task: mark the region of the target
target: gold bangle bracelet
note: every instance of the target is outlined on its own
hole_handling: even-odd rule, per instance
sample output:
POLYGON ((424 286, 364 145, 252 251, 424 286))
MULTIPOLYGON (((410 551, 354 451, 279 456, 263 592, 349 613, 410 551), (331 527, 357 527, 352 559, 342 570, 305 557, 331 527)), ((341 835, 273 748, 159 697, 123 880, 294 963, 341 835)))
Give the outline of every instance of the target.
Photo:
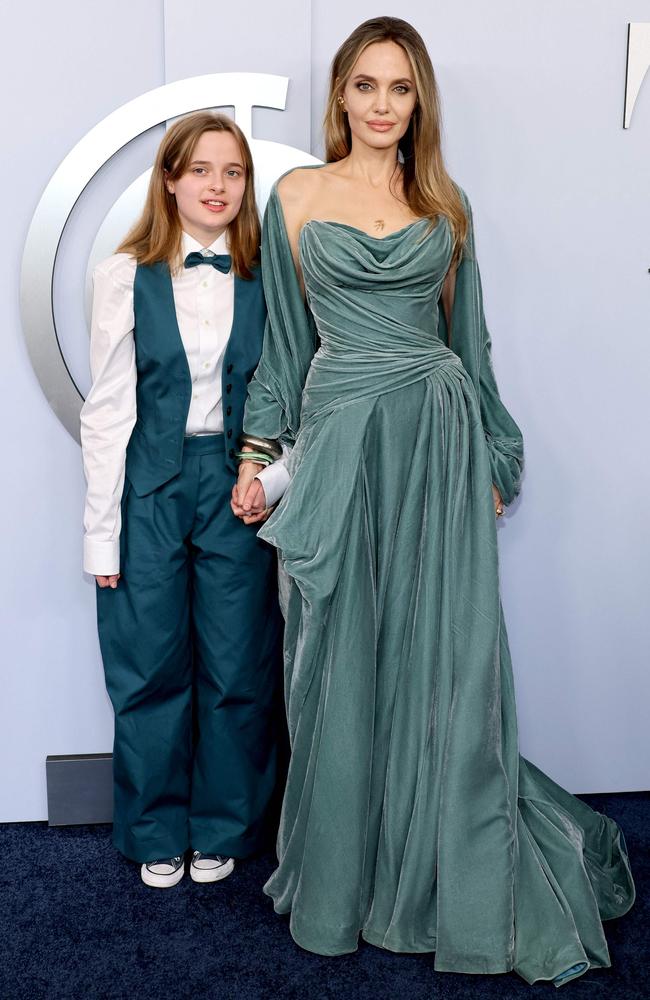
POLYGON ((269 439, 246 434, 242 434, 240 438, 240 447, 248 446, 257 451, 266 451, 275 459, 282 457, 282 448, 277 440, 269 439))

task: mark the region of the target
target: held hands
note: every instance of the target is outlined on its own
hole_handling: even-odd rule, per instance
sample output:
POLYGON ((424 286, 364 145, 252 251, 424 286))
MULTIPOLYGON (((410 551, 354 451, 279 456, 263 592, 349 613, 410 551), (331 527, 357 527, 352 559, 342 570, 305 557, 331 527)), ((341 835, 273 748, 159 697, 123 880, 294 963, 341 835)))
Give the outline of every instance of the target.
POLYGON ((234 514, 246 524, 252 524, 264 521, 270 516, 272 509, 267 507, 265 493, 262 483, 254 478, 263 466, 259 463, 243 460, 239 466, 239 475, 237 483, 233 487, 231 505, 234 514))

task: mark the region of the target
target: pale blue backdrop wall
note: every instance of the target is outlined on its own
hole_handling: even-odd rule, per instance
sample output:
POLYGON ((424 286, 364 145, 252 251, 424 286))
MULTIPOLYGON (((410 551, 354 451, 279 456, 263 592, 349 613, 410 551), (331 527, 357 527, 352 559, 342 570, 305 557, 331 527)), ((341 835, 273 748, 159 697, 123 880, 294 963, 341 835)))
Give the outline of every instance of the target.
MULTIPOLYGON (((522 751, 573 791, 635 790, 650 785, 649 681, 648 405, 650 264, 647 165, 650 160, 650 83, 643 87, 629 132, 622 129, 627 20, 650 20, 644 2, 552 0, 541 7, 512 0, 446 0, 433 6, 418 0, 402 0, 398 11, 421 31, 431 51, 442 91, 448 165, 473 201, 486 304, 501 392, 525 431, 527 462, 523 494, 500 526, 502 591, 515 663, 522 751)), ((114 0, 39 2, 6 12, 0 78, 4 102, 3 202, 0 394, 3 463, 1 580, 0 821, 45 819, 45 754, 110 750, 112 724, 95 633, 93 584, 81 574, 82 474, 78 447, 53 416, 30 366, 20 329, 18 286, 21 252, 32 213, 51 174, 72 146, 107 113, 147 90, 190 75, 231 70, 274 72, 291 77, 287 111, 256 111, 255 134, 320 154, 320 121, 329 61, 338 43, 360 21, 379 12, 375 3, 316 0, 298 5, 283 1, 212 8, 195 0, 114 0)), ((149 163, 161 133, 153 129, 108 164, 82 197, 64 239, 54 292, 64 349, 80 384, 87 384, 87 343, 83 326, 83 276, 94 232, 115 198, 149 163)))

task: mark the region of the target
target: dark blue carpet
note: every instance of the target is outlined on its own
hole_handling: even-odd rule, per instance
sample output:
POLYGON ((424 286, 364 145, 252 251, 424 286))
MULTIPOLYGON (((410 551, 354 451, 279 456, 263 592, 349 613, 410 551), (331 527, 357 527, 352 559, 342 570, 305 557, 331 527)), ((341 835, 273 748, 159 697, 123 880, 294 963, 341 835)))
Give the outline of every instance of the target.
MULTIPOLYGON (((270 856, 243 863, 221 885, 197 886, 187 876, 179 886, 168 891, 150 890, 141 884, 137 867, 123 860, 112 848, 109 826, 52 828, 40 823, 0 825, 0 1000, 260 1000, 415 1000, 555 997, 555 987, 547 983, 529 987, 515 975, 477 977, 433 972, 433 956, 396 956, 363 943, 356 954, 332 959, 314 956, 298 949, 289 936, 287 919, 276 916, 260 888, 274 865, 270 856)), ((597 1000, 650 1000, 648 884, 649 880, 650 794, 585 796, 593 806, 620 821, 629 846, 639 897, 633 910, 621 920, 606 924, 613 968, 592 972, 562 988, 560 997, 597 1000)))

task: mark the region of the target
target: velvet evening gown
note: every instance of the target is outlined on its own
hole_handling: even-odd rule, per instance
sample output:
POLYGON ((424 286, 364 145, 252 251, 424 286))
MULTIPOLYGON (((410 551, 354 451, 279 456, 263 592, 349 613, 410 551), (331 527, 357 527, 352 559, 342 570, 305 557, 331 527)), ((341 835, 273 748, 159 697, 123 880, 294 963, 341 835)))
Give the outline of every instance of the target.
POLYGON ((610 960, 601 921, 623 914, 633 904, 634 890, 622 833, 615 823, 566 792, 519 755, 511 660, 499 597, 497 545, 492 482, 508 504, 518 492, 522 457, 521 433, 498 396, 471 229, 457 275, 450 350, 440 295, 453 252, 448 221, 421 220, 381 239, 336 222, 311 221, 302 228, 299 250, 308 304, 301 297, 276 188, 266 211, 262 265, 269 318, 261 361, 249 391, 244 431, 296 441, 290 459, 291 485, 259 535, 277 548, 283 573, 282 603, 286 620, 285 689, 292 752, 278 841, 278 866, 265 888, 279 913, 290 913, 290 932, 301 947, 327 956, 355 951, 359 938, 396 952, 435 952, 435 969, 468 973, 518 972, 529 983, 542 979, 561 984, 610 960))

